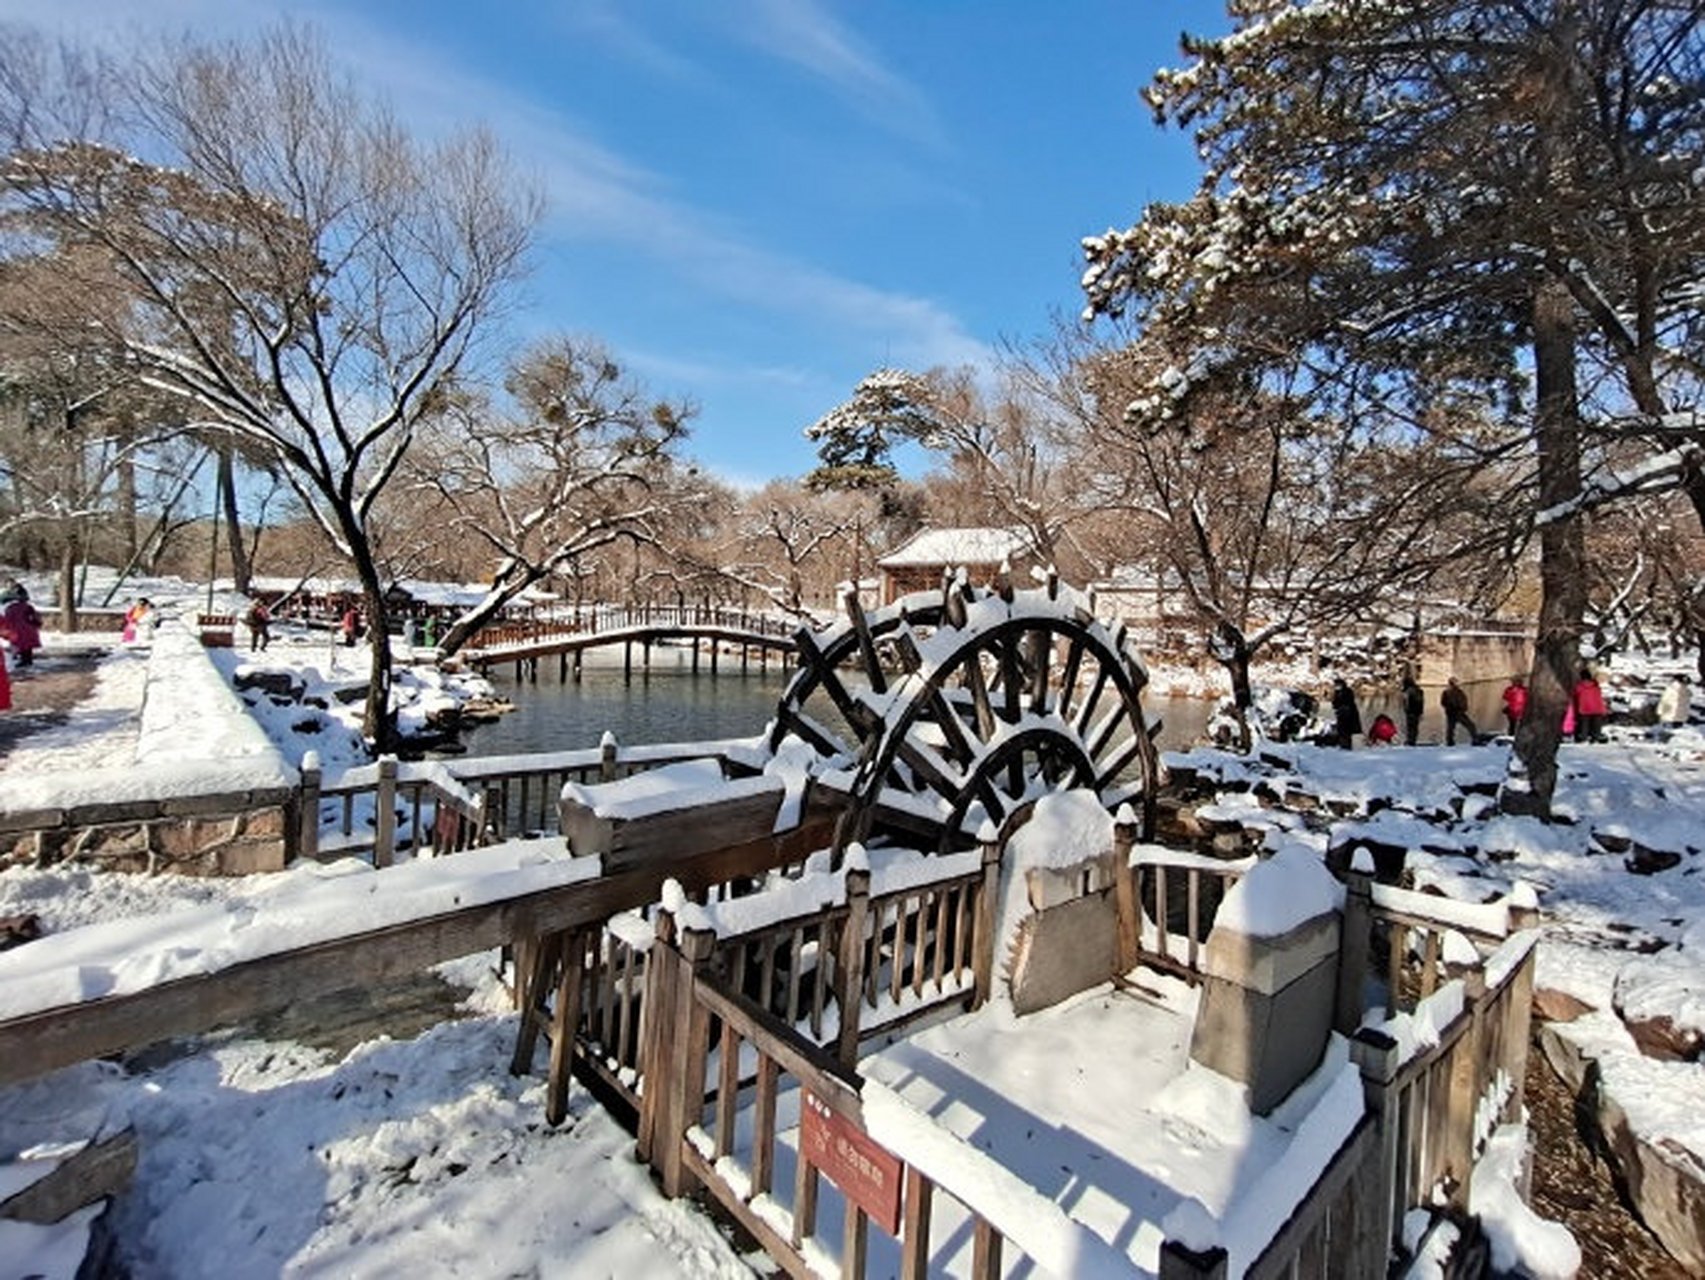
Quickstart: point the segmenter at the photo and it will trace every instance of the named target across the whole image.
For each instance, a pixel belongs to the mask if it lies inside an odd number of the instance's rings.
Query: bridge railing
[[[800,622],[785,614],[707,605],[639,604],[560,606],[523,618],[510,619],[485,626],[468,641],[467,649],[484,651],[546,642],[553,639],[649,630],[700,631],[726,631],[781,640],[791,640]]]

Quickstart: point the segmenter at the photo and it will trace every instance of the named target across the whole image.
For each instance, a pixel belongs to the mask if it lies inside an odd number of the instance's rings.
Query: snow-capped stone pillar
[[[1319,1065],[1332,1029],[1338,985],[1342,889],[1318,859],[1304,850],[1285,850],[1256,865],[1225,897],[1203,952],[1206,979],[1191,1046],[1191,1059],[1249,1086],[1251,1109],[1265,1116]]]
[[[395,755],[382,755],[378,761],[378,778],[375,802],[375,827],[373,859],[375,868],[387,867],[392,864],[395,852],[396,830],[396,801],[399,761]]]

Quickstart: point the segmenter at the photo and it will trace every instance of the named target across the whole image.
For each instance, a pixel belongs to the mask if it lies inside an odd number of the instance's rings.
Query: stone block
[[[240,834],[252,837],[271,837],[281,839],[285,836],[289,826],[286,812],[281,806],[256,810],[240,817],[238,830]]]
[[[1217,976],[1206,979],[1191,1044],[1191,1059],[1249,1087],[1251,1110],[1267,1115],[1319,1066],[1330,1034],[1336,988],[1336,955],[1318,961],[1272,993],[1257,991]]]
[[[0,833],[31,832],[36,830],[63,826],[66,817],[65,810],[57,808],[42,809],[23,809],[0,812]]]
[[[1203,971],[1211,976],[1266,995],[1274,995],[1323,962],[1335,963],[1339,947],[1340,920],[1336,912],[1311,919],[1276,937],[1251,937],[1219,927],[1210,932],[1202,960]]]
[[[197,817],[209,815],[229,815],[243,810],[248,804],[247,795],[240,793],[235,795],[212,795],[176,797],[159,802],[159,811],[164,817]]]
[[[159,802],[151,800],[142,800],[77,806],[65,811],[65,825],[74,828],[86,828],[104,825],[132,822],[144,822],[158,817],[161,811]]]
[[[193,858],[232,839],[241,820],[233,817],[214,818],[182,818],[176,821],[159,823],[156,828],[155,848],[164,856],[174,861]]]
[[[270,839],[237,839],[215,850],[212,863],[205,873],[227,876],[246,875],[284,870],[287,859],[286,845],[282,838]]]
[[[1022,1015],[1052,1006],[1067,997],[1113,978],[1117,964],[1117,917],[1110,890],[1053,905],[1030,916],[1018,940],[1010,968],[1011,994],[1015,1012]]]
[[[106,861],[113,858],[135,855],[147,856],[150,848],[149,833],[146,823],[92,827],[83,832],[76,848],[77,855]]]

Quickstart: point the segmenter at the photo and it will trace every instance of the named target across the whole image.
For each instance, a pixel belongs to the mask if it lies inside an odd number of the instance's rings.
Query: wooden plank
[[[909,1168],[906,1175],[904,1212],[901,1243],[902,1265],[902,1280],[924,1280],[928,1272],[930,1226],[934,1186],[932,1182],[916,1168]]]
[[[781,1233],[766,1219],[753,1211],[718,1174],[713,1165],[688,1144],[683,1151],[683,1161],[687,1169],[746,1230],[757,1240],[769,1257],[779,1264],[786,1273],[797,1280],[816,1280],[815,1276],[793,1245],[788,1234]]]
[[[576,1033],[579,1023],[587,935],[585,930],[578,930],[564,939],[561,949],[561,963],[552,1021],[550,1071],[547,1088],[546,1120],[552,1127],[561,1124],[566,1117],[570,1069],[572,1063]]]
[[[723,1020],[719,1042],[718,1085],[715,1113],[716,1117],[715,1150],[718,1159],[728,1156],[733,1150],[739,1089],[739,1061],[740,1039],[733,1022]]]
[[[601,924],[615,914],[656,900],[666,877],[678,878],[689,891],[797,861],[832,838],[832,820],[821,816],[787,834],[701,855],[673,864],[656,864],[608,875],[593,881],[536,892],[315,944],[240,963],[218,972],[166,982],[139,992],[67,1005],[0,1022],[0,1084],[24,1080],[71,1063],[239,1021],[291,1004],[310,994],[330,993],[416,973],[437,963],[504,945],[517,937],[536,936]]]
[[[754,1125],[752,1183],[755,1196],[768,1194],[772,1188],[775,1163],[777,1097],[779,1071],[775,1059],[763,1053],[759,1061],[754,1109]]]

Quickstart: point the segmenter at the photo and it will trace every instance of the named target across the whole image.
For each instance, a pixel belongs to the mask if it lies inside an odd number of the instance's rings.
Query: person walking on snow
[[[1657,708],[1657,717],[1661,724],[1676,727],[1684,726],[1689,719],[1691,700],[1691,687],[1685,676],[1676,675],[1660,697]]]
[[[1582,666],[1575,687],[1572,700],[1575,712],[1575,741],[1580,742],[1604,742],[1602,728],[1607,709],[1601,687],[1588,667]]]
[[[1424,709],[1424,693],[1411,674],[1406,673],[1403,678],[1400,695],[1405,727],[1405,744],[1412,747],[1417,744],[1419,727]]]
[[[1477,729],[1468,715],[1468,698],[1455,676],[1448,678],[1447,687],[1441,692],[1441,705],[1446,717],[1445,744],[1453,747],[1457,728],[1461,726],[1466,731],[1468,744],[1472,746],[1477,737]]]
[[[34,652],[41,646],[40,615],[30,602],[23,587],[16,584],[16,593],[11,595],[0,612],[0,621],[9,637],[19,667],[32,665]]]
[[[1514,735],[1525,714],[1529,696],[1523,677],[1519,674],[1514,674],[1502,694],[1503,707],[1510,735]]]
[[[1363,731],[1354,692],[1342,678],[1334,680],[1334,686],[1331,698],[1335,721],[1337,744],[1341,749],[1351,749],[1353,736]]]
[[[251,602],[245,618],[246,624],[250,633],[250,651],[265,651],[270,641],[270,615],[265,603],[257,596]]]

